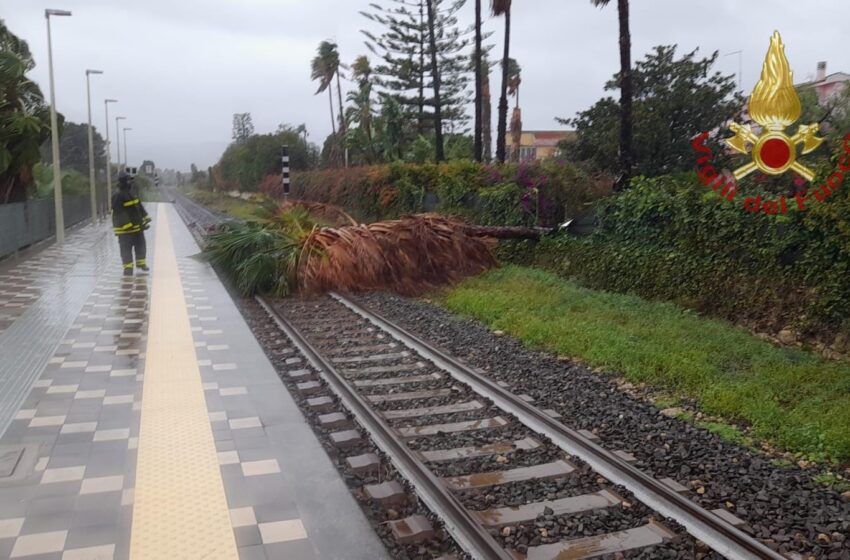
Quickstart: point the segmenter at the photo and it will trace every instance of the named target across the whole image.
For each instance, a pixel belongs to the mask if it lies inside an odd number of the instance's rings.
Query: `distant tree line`
[[[290,168],[294,170],[305,170],[317,167],[320,159],[318,146],[307,141],[307,131],[304,125],[294,126],[282,123],[274,133],[264,134],[256,134],[250,113],[238,113],[233,116],[233,141],[224,152],[217,164],[204,171],[192,164],[189,180],[198,187],[213,190],[230,190],[251,191],[256,190],[266,175],[280,174],[282,162],[282,146],[289,146]]]

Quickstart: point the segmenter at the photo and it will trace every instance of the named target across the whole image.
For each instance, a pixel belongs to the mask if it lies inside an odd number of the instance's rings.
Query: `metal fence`
[[[53,198],[47,198],[7,204],[0,204],[0,259],[14,252],[55,235],[55,217],[54,202]],[[91,213],[90,200],[89,196],[67,196],[63,198],[65,227],[70,227],[90,217]]]

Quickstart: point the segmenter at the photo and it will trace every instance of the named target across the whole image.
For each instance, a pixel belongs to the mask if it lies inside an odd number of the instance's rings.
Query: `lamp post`
[[[95,166],[91,109],[90,82],[89,76],[93,74],[102,74],[103,72],[99,70],[86,69],[86,76],[87,97],[88,119],[88,138],[89,160],[90,192],[92,220],[96,220],[97,212],[95,178]]]
[[[127,147],[126,132],[132,130],[132,128],[124,128],[123,130],[124,152],[124,164],[126,168],[128,166],[127,151]]]
[[[51,107],[51,131],[53,166],[53,177],[55,210],[56,242],[60,245],[64,243],[64,219],[62,199],[61,174],[57,117],[56,108],[52,53],[52,43],[50,27],[50,16],[71,16],[71,12],[65,10],[45,9],[45,15],[47,26],[49,72]]]
[[[123,116],[117,116],[115,120],[116,120],[116,148],[117,146],[116,155],[119,169],[119,173],[123,171],[123,168],[121,162],[121,147],[120,136],[121,134],[119,122],[120,120],[124,120],[127,118]]]
[[[114,99],[104,99],[105,113],[106,146],[107,172],[107,195],[106,208],[105,212],[108,214],[110,208],[112,195],[111,172],[111,158],[110,149],[111,151],[109,132],[109,121],[108,104],[118,102]]]

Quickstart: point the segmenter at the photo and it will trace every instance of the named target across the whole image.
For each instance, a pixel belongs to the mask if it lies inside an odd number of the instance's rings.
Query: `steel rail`
[[[439,367],[461,382],[465,383],[481,396],[489,399],[505,412],[513,415],[529,428],[546,436],[563,450],[582,459],[601,475],[631,491],[640,501],[684,526],[690,534],[704,542],[717,552],[733,560],[785,560],[785,557],[730,524],[716,515],[684,497],[651,476],[634,467],[612,453],[556,420],[468,366],[373,311],[369,310],[338,293],[330,292],[333,298]]]
[[[680,495],[654,478],[627,463],[609,451],[559,422],[459,361],[373,311],[368,310],[340,294],[331,291],[332,297],[438,366],[458,380],[467,384],[478,394],[493,401],[498,407],[515,416],[526,426],[546,436],[563,450],[582,459],[596,471],[616,484],[624,486],[645,504],[682,525],[694,536],[722,555],[733,560],[788,560],[784,557],[717,516]],[[257,297],[259,303],[319,372],[346,406],[369,432],[375,442],[390,458],[396,467],[419,491],[427,487],[435,491],[433,495],[420,494],[424,502],[443,519],[447,529],[461,546],[476,558],[512,558],[486,533],[486,541],[495,556],[482,556],[482,549],[475,548],[475,537],[485,533],[456,500],[442,485],[392,434],[391,428],[378,416],[374,422],[384,433],[380,439],[366,419],[374,416],[370,406],[342,380],[337,371],[300,335],[296,329],[261,298]],[[219,223],[226,220],[181,193],[176,193],[181,201],[199,209]],[[419,463],[421,479],[405,472],[405,466]],[[457,521],[440,513],[444,503],[459,517]],[[398,463],[396,457],[404,457],[403,464]],[[401,455],[393,455],[396,449]],[[345,392],[345,397],[337,388]]]
[[[500,546],[489,533],[470,513],[447,488],[413,453],[394,432],[390,426],[348,383],[335,367],[312,346],[289,321],[261,297],[257,296],[257,301],[323,378],[344,405],[356,418],[359,424],[367,430],[372,440],[390,459],[396,468],[415,488],[420,499],[442,520],[448,531],[459,545],[474,558],[484,560],[512,560],[513,556]]]
[[[229,221],[197,202],[188,197],[176,189],[168,188],[167,190],[175,199],[179,199],[184,206],[189,206],[197,210],[199,210],[209,219],[205,220],[216,225],[222,223]],[[192,220],[196,222],[198,220]]]

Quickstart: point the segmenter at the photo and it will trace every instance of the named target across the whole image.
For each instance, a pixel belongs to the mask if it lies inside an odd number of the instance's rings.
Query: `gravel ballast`
[[[592,372],[585,366],[559,360],[554,356],[530,350],[511,337],[496,335],[479,322],[460,318],[441,308],[425,301],[385,294],[369,294],[357,298],[365,305],[471,365],[483,369],[492,379],[509,383],[513,392],[530,394],[539,408],[552,408],[562,415],[562,422],[575,429],[587,429],[598,435],[601,444],[611,450],[625,450],[637,458],[635,466],[659,478],[670,477],[692,490],[687,496],[709,510],[723,507],[753,527],[753,534],[783,552],[799,552],[806,558],[850,560],[850,501],[828,487],[811,480],[815,470],[779,466],[766,455],[728,442],[714,434],[684,421],[662,415],[656,407],[619,389],[613,377]]]

